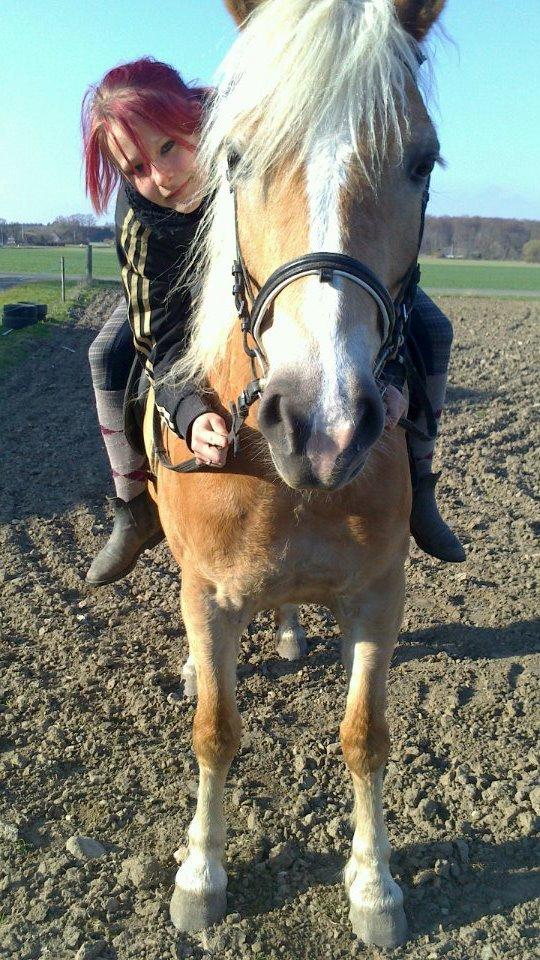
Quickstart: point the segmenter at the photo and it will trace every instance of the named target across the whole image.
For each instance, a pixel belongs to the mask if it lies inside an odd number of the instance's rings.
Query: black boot
[[[410,523],[411,533],[421,550],[430,555],[447,562],[462,562],[467,558],[463,547],[459,540],[442,518],[439,512],[436,500],[435,486],[441,473],[425,475],[417,479],[414,487]]]
[[[86,581],[92,585],[104,585],[120,579],[132,570],[138,558],[143,551],[154,546],[164,539],[157,508],[145,489],[141,494],[127,502],[115,497],[114,503],[115,515],[113,530],[107,542],[93,561],[86,576]]]

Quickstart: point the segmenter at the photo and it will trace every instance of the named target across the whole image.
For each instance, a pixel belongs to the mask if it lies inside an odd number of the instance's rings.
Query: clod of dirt
[[[70,837],[66,843],[66,850],[74,856],[77,860],[84,861],[97,859],[105,855],[106,851],[102,844],[90,837],[78,835]]]

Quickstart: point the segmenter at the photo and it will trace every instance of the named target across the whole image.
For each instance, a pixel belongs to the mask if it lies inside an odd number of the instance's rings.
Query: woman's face
[[[110,155],[121,172],[145,198],[160,206],[180,212],[189,212],[197,207],[201,201],[199,176],[196,166],[196,152],[199,137],[197,133],[181,136],[182,144],[141,120],[137,126],[137,134],[150,162],[146,162],[137,146],[118,125],[113,124],[107,142]]]

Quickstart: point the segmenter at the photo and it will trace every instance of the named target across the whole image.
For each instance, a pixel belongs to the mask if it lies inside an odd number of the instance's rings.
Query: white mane
[[[393,0],[267,0],[254,13],[232,47],[221,68],[218,91],[210,110],[200,149],[201,162],[216,198],[196,241],[192,260],[202,280],[202,291],[194,311],[190,348],[172,370],[173,378],[203,381],[222,358],[237,317],[233,316],[231,267],[235,251],[233,206],[225,176],[225,155],[231,146],[242,155],[236,176],[262,177],[277,162],[287,158],[290,172],[303,164],[321,133],[349,131],[351,144],[367,179],[375,179],[390,146],[401,149],[400,123],[406,113],[405,90],[407,68],[415,75],[418,67],[417,46],[397,22]]]

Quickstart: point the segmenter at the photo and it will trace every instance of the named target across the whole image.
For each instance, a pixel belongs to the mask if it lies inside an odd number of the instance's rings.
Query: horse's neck
[[[232,473],[246,476],[256,480],[270,480],[275,487],[274,491],[277,497],[279,488],[287,489],[285,484],[280,479],[273,465],[266,440],[260,431],[258,424],[259,401],[251,405],[240,435],[239,451],[235,459],[230,452],[228,460]],[[209,384],[218,400],[222,413],[229,412],[231,403],[237,403],[241,394],[254,379],[254,375],[250,359],[244,351],[241,332],[238,326],[231,335],[223,361],[212,373],[209,378]]]
[[[254,378],[250,360],[243,348],[241,331],[237,327],[232,332],[223,361],[210,377],[210,385],[224,407],[228,409],[230,402],[236,402],[241,393]],[[257,423],[256,410],[257,404],[250,408],[249,425],[256,427]]]

